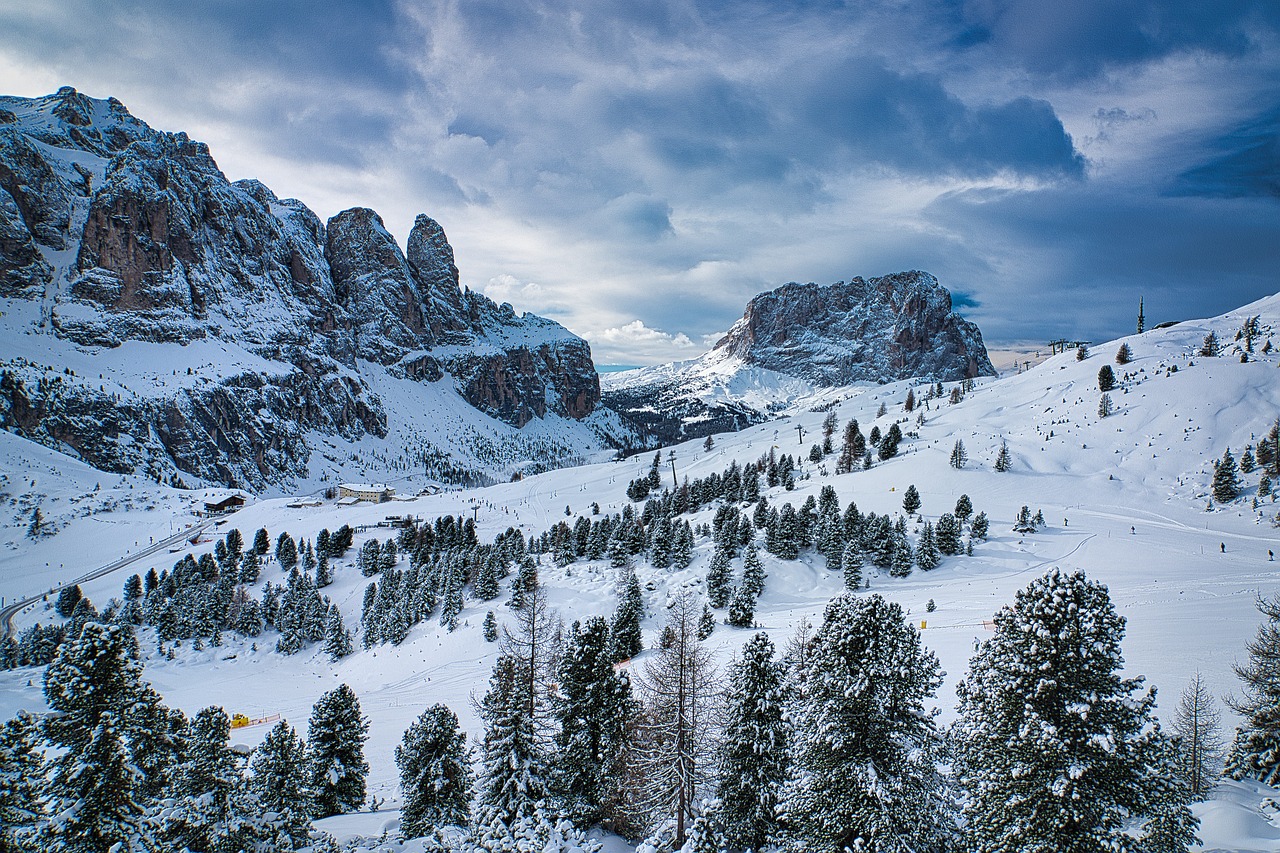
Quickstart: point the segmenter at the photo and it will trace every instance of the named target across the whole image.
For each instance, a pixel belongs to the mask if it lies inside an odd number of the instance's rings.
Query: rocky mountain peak
[[[868,279],[858,278],[825,286],[791,283],[752,298],[742,317],[715,346],[715,353],[737,357],[744,362],[826,386],[916,378],[945,381],[995,374],[977,327],[952,311],[951,295],[930,273],[909,271]]]

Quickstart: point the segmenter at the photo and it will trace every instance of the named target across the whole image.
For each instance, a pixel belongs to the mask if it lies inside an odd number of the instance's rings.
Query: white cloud
[[[499,303],[510,303],[520,311],[528,310],[533,305],[543,303],[544,290],[537,282],[522,282],[514,276],[506,273],[501,273],[489,279],[483,290],[485,296]]]
[[[704,349],[682,332],[672,333],[647,327],[642,320],[637,319],[622,325],[583,334],[593,347],[593,359],[600,364],[652,364],[687,359],[699,354]]]

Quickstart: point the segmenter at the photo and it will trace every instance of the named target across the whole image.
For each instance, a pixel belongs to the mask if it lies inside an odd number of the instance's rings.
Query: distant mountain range
[[[452,248],[437,221],[418,215],[403,253],[377,213],[364,207],[345,210],[324,223],[298,200],[281,199],[258,180],[227,181],[204,144],[151,128],[114,99],[96,100],[67,87],[43,98],[0,98],[0,426],[108,472],[138,472],[173,485],[221,484],[261,491],[315,490],[337,479],[401,473],[408,482],[475,483],[582,461],[617,447],[648,445],[741,428],[816,390],[914,377],[939,381],[994,374],[977,328],[951,311],[950,295],[930,274],[911,272],[826,286],[789,284],[751,300],[744,315],[710,353],[691,362],[607,375],[604,402],[588,344],[555,322],[502,305],[461,286]]]

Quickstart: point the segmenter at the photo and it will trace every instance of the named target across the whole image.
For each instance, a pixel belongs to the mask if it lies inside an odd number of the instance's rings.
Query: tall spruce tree
[[[759,850],[774,837],[778,826],[778,799],[787,771],[787,724],[784,718],[784,668],[774,657],[775,648],[766,633],[757,634],[743,646],[740,660],[731,670],[726,695],[727,713],[720,755],[719,816],[724,838],[731,847]]]
[[[44,694],[53,714],[43,720],[44,739],[56,750],[42,795],[47,814],[56,817],[40,826],[37,849],[54,853],[121,853],[146,850],[151,841],[138,791],[139,771],[128,750],[131,711],[142,690],[141,669],[135,641],[129,627],[88,622],[77,637],[67,638],[44,675]]]
[[[37,823],[43,816],[39,785],[43,775],[43,759],[38,750],[38,722],[27,713],[21,713],[0,726],[0,853],[20,853],[32,849],[32,834]]]
[[[624,575],[619,603],[612,620],[610,645],[612,661],[616,663],[632,658],[644,649],[640,622],[644,615],[643,598],[638,580],[633,570],[624,568]]]
[[[310,775],[305,743],[293,727],[282,720],[269,730],[262,744],[254,751],[251,761],[251,785],[264,809],[275,814],[280,828],[296,848],[304,845],[308,839],[313,805],[308,785],[301,783]]]
[[[942,756],[942,737],[926,704],[942,680],[937,658],[921,644],[919,633],[906,622],[900,606],[877,595],[861,597],[846,593],[830,602],[798,680],[804,685],[788,707],[793,724],[792,769],[779,806],[796,841],[809,849],[905,852],[952,850],[954,834],[949,788],[938,766]]]
[[[448,826],[467,826],[470,822],[470,804],[472,780],[470,751],[456,715],[444,704],[436,704],[426,709],[404,734],[401,744],[395,749],[395,760],[400,773],[401,787],[404,797],[401,813],[401,834],[408,839],[426,836],[434,830]]]
[[[1228,699],[1231,708],[1245,719],[1237,731],[1226,765],[1226,773],[1236,779],[1249,778],[1271,785],[1280,784],[1280,678],[1277,673],[1280,656],[1280,595],[1267,599],[1259,599],[1256,605],[1265,618],[1254,639],[1248,644],[1249,662],[1234,668],[1243,685],[1243,696]]]
[[[914,514],[919,510],[922,504],[920,496],[914,484],[908,486],[902,502],[904,511],[908,514]]]
[[[707,573],[706,580],[707,595],[711,606],[717,608],[723,608],[728,604],[732,591],[732,570],[729,551],[722,548],[717,548],[714,555]]]
[[[953,731],[959,776],[968,796],[965,808],[969,848],[979,852],[1078,853],[1130,848],[1131,821],[1136,818],[1149,840],[1142,850],[1181,851],[1194,841],[1195,820],[1187,807],[1190,789],[1177,777],[1174,750],[1154,719],[1155,690],[1140,693],[1142,678],[1121,679],[1124,619],[1117,615],[1104,585],[1088,581],[1082,573],[1064,574],[1056,568],[1018,593],[1015,602],[995,614],[995,635],[981,645],[958,689],[961,717]]]
[[[536,814],[538,803],[548,796],[548,767],[545,745],[539,736],[521,685],[522,674],[519,662],[505,654],[498,657],[491,676],[489,689],[479,704],[479,714],[485,725],[482,753],[483,763],[478,788],[480,810],[479,821],[484,825],[500,822],[508,826],[523,818],[530,818]]]
[[[857,590],[861,588],[863,580],[862,573],[862,558],[856,539],[850,539],[845,547],[842,558],[842,572],[845,589],[850,590]]]
[[[310,764],[310,784],[315,800],[315,816],[321,818],[356,810],[364,803],[366,794],[366,777],[370,768],[364,758],[364,744],[367,739],[369,724],[362,714],[358,699],[350,687],[344,684],[322,695],[313,707],[308,729],[307,748]]]
[[[1212,492],[1214,500],[1220,503],[1227,503],[1235,500],[1241,493],[1241,485],[1238,468],[1229,448],[1224,451],[1222,459],[1215,463],[1212,487]]]
[[[621,796],[622,761],[626,752],[626,732],[633,710],[630,682],[625,673],[615,672],[610,653],[610,630],[607,620],[599,616],[590,618],[580,627],[575,623],[558,670],[559,687],[555,705],[557,758],[552,780],[562,811],[580,827],[587,827],[614,819]]]

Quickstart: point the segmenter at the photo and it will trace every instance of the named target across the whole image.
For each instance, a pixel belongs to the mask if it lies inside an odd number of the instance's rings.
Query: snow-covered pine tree
[[[764,632],[757,634],[743,646],[740,660],[731,670],[726,694],[727,714],[720,756],[719,797],[721,802],[718,815],[725,841],[732,847],[759,850],[776,835],[778,798],[787,770],[787,725],[783,712],[783,665],[774,659],[774,645]]]
[[[138,793],[138,770],[128,751],[129,714],[142,689],[141,668],[132,632],[125,626],[89,622],[77,637],[67,638],[44,674],[44,695],[53,713],[43,721],[44,740],[56,751],[41,796],[50,819],[41,825],[37,836],[37,849],[51,853],[95,853],[144,851],[152,841]]]
[[[863,580],[862,573],[862,559],[856,538],[848,540],[843,553],[841,567],[845,589],[850,590],[861,589]]]
[[[895,529],[892,536],[893,549],[889,571],[890,575],[896,577],[906,577],[910,575],[914,559],[914,555],[911,547],[904,532]]]
[[[335,605],[331,605],[328,618],[324,646],[324,650],[334,662],[354,652],[351,634],[345,626],[341,612]]]
[[[902,503],[904,511],[908,514],[914,514],[919,510],[922,504],[920,496],[914,484],[908,486],[904,495]]]
[[[962,546],[960,541],[961,533],[961,527],[959,522],[952,513],[944,513],[939,519],[935,528],[935,537],[937,549],[943,555],[952,556],[960,553]]]
[[[669,610],[670,644],[647,661],[636,680],[645,711],[637,719],[634,773],[638,783],[632,794],[650,829],[670,821],[675,822],[673,845],[677,849],[686,841],[686,832],[698,810],[698,792],[714,781],[716,746],[715,703],[721,692],[711,654],[697,638],[698,607],[693,595],[686,591],[677,595]]]
[[[69,619],[73,614],[77,606],[83,598],[83,593],[79,584],[72,584],[61,589],[55,603],[55,612],[63,618]]]
[[[229,747],[230,721],[223,708],[209,707],[200,711],[193,719],[187,735],[183,761],[179,764],[171,794],[153,812],[151,819],[158,827],[165,849],[231,853],[259,849],[275,840],[278,826],[266,819],[263,805],[243,776],[238,757]]]
[[[404,797],[401,813],[401,835],[406,838],[424,837],[434,830],[448,826],[468,826],[470,822],[470,804],[472,780],[470,751],[456,715],[444,704],[436,704],[426,709],[404,734],[401,744],[395,749],[395,760],[400,772],[400,782]]]
[[[268,532],[265,528],[261,528],[256,532],[253,544],[253,550],[261,557],[267,554],[270,549],[270,538]]]
[[[977,539],[982,540],[986,540],[989,530],[989,522],[985,512],[979,512],[974,517],[970,526],[970,541]]]
[[[954,445],[949,459],[949,463],[951,467],[958,469],[964,468],[968,460],[967,452],[963,440],[957,439]]]
[[[708,598],[712,607],[723,608],[728,604],[732,589],[732,570],[729,553],[724,549],[717,547],[706,576],[706,585]]]
[[[790,702],[789,714],[794,723],[791,757],[793,766],[778,807],[796,841],[810,849],[881,851],[943,851],[953,849],[952,797],[939,767],[943,739],[925,705],[940,684],[941,672],[936,657],[921,644],[918,632],[906,622],[900,606],[875,595],[860,597],[846,592],[829,603],[799,679],[805,689]]]
[[[968,674],[958,687],[960,718],[953,730],[959,778],[968,795],[964,809],[969,847],[979,853],[1019,850],[1029,853],[1072,853],[1129,848],[1132,819],[1162,844],[1141,850],[1182,851],[1194,840],[1195,821],[1188,808],[1190,789],[1177,777],[1173,749],[1154,718],[1155,690],[1139,694],[1142,678],[1120,678],[1124,618],[1117,615],[1104,585],[1088,581],[1082,573],[1065,574],[1055,568],[1017,594],[1015,602],[994,615],[995,633],[972,658]]]
[[[291,840],[295,848],[305,845],[310,830],[313,805],[307,785],[302,782],[307,779],[309,769],[304,741],[288,723],[282,720],[269,730],[262,743],[254,752],[251,761],[251,784],[264,810],[276,814],[276,824]]]
[[[287,572],[291,570],[298,564],[298,554],[295,541],[286,531],[278,537],[275,551],[275,555],[282,569]]]
[[[925,522],[917,546],[915,556],[917,564],[922,571],[929,571],[936,567],[941,561],[941,556],[937,544],[933,525],[929,522]]]
[[[479,704],[478,711],[486,727],[482,750],[482,770],[478,785],[479,812],[478,821],[482,826],[498,822],[510,826],[519,819],[533,816],[537,806],[548,794],[548,769],[545,745],[539,736],[521,684],[523,675],[519,662],[504,653],[498,657],[491,676],[489,689]]]
[[[130,710],[131,734],[129,749],[133,763],[140,772],[138,796],[140,802],[154,800],[164,795],[169,789],[185,748],[188,720],[180,710],[168,708],[162,704],[160,695],[148,685],[143,684]]]
[[[1009,471],[1012,466],[1012,459],[1006,442],[1002,440],[1000,449],[994,464],[994,470],[1001,473]]]
[[[691,564],[693,555],[694,539],[692,528],[688,521],[683,521],[674,528],[672,540],[672,564],[678,569],[685,569]]]
[[[496,554],[490,554],[488,559],[484,560],[477,575],[473,586],[476,597],[482,601],[490,601],[496,599],[500,594],[500,566]]]
[[[634,571],[628,568],[624,570],[620,600],[611,623],[610,654],[613,663],[629,659],[644,649],[640,624],[645,612],[640,585]]]
[[[0,853],[19,853],[31,849],[32,835],[36,824],[42,819],[44,813],[40,798],[40,785],[43,775],[43,758],[38,750],[38,722],[29,714],[22,712],[0,726]]]
[[[1214,786],[1221,775],[1224,742],[1221,733],[1221,715],[1212,694],[1197,671],[1181,694],[1170,729],[1178,739],[1178,773],[1188,785],[1194,799],[1203,799]]]
[[[1236,779],[1251,778],[1269,785],[1280,784],[1280,680],[1277,676],[1277,662],[1280,658],[1280,595],[1270,598],[1260,598],[1256,605],[1265,620],[1247,647],[1250,658],[1249,663],[1235,666],[1236,673],[1243,683],[1243,696],[1228,699],[1230,707],[1245,719],[1237,731],[1227,760],[1226,773]]]
[[[1215,463],[1212,485],[1212,492],[1214,500],[1219,503],[1228,503],[1238,498],[1241,493],[1241,484],[1237,465],[1228,447],[1219,461]]]
[[[499,632],[495,612],[491,610],[486,613],[482,628],[483,637],[486,642],[496,642],[499,638]]]
[[[741,588],[755,600],[764,592],[766,576],[763,565],[758,552],[754,545],[750,545],[745,549],[744,558],[744,570]]]
[[[344,684],[322,695],[313,707],[308,729],[307,752],[309,758],[310,786],[315,798],[315,817],[322,818],[358,809],[365,802],[368,765],[364,757],[364,744],[368,735],[369,722],[362,715],[359,701],[350,686]]]
[[[553,787],[564,814],[584,828],[603,822],[616,824],[621,792],[622,763],[626,753],[626,730],[634,708],[629,679],[624,672],[615,672],[610,652],[610,629],[607,620],[598,616],[589,618],[581,628],[575,623],[558,669],[559,684],[555,704],[557,757],[552,779]]]

